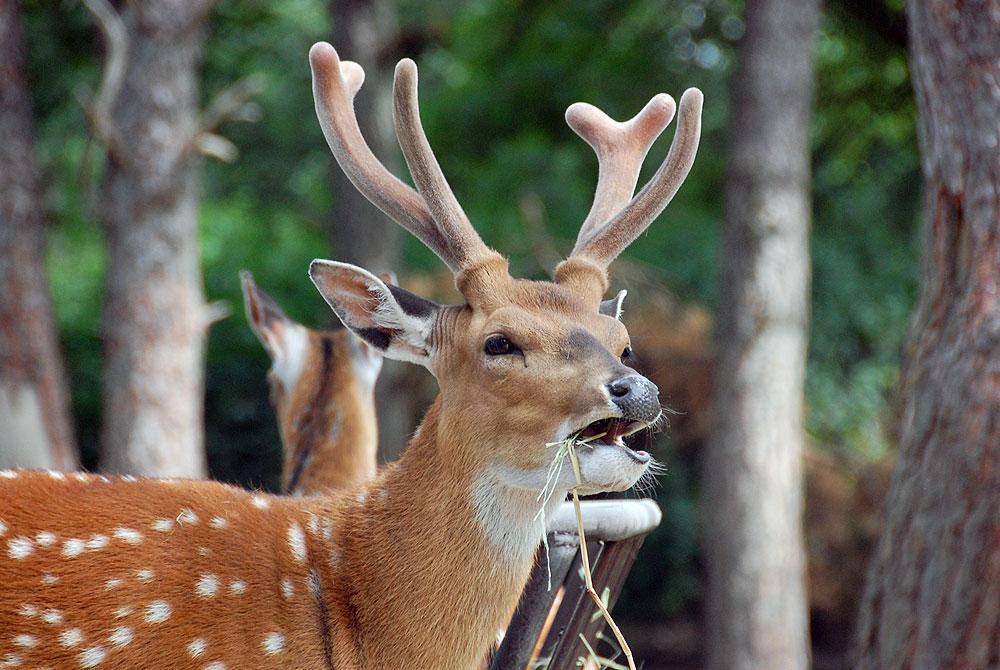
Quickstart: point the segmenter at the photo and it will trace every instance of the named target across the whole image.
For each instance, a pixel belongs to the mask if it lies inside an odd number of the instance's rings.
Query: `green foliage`
[[[520,204],[530,195],[543,205],[545,231],[565,254],[590,204],[598,167],[591,151],[562,121],[570,102],[587,99],[619,119],[631,116],[657,91],[678,95],[690,85],[706,91],[703,147],[689,179],[661,220],[627,253],[645,263],[681,299],[715,306],[728,93],[735,55],[734,44],[742,29],[740,3],[721,0],[662,3],[640,0],[471,1],[463,4],[400,0],[403,32],[424,49],[413,55],[420,63],[422,110],[428,134],[457,194],[486,241],[512,253],[514,270],[541,275]],[[207,297],[229,303],[232,315],[212,328],[208,351],[206,424],[213,473],[223,479],[274,487],[279,438],[266,397],[266,356],[244,322],[237,272],[247,267],[293,316],[310,325],[325,326],[331,317],[305,277],[307,262],[315,256],[336,255],[321,231],[335,195],[328,184],[332,161],[315,120],[306,54],[309,44],[329,34],[327,4],[318,0],[222,0],[213,15],[204,63],[203,97],[206,101],[239,78],[256,73],[264,83],[257,123],[229,123],[221,129],[241,151],[235,164],[207,163],[204,168],[201,235]],[[888,44],[833,3],[817,43],[818,86],[812,141],[814,152],[813,312],[807,390],[807,428],[820,443],[873,455],[884,452],[887,399],[898,374],[899,349],[916,292],[919,177],[913,109],[903,48]],[[105,254],[91,204],[101,171],[95,146],[85,170],[86,124],[80,101],[88,100],[99,79],[100,40],[81,5],[24,2],[37,116],[38,152],[45,170],[52,221],[49,270],[61,333],[69,362],[77,424],[89,466],[95,463],[100,410],[100,304]],[[674,613],[696,596],[697,522],[693,466],[673,463],[661,482],[665,524],[647,544],[653,558],[639,564],[628,601]],[[412,241],[406,250],[409,269],[441,269],[431,254]],[[666,151],[672,130],[653,148],[642,178],[647,179]],[[885,11],[898,16],[900,2],[891,0]]]

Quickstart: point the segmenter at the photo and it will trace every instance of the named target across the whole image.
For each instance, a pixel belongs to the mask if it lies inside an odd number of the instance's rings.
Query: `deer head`
[[[382,366],[382,353],[347,330],[323,331],[311,329],[289,318],[271,296],[258,287],[250,273],[243,271],[241,278],[247,317],[253,331],[267,352],[272,362],[268,375],[270,398],[278,420],[283,449],[282,488],[285,493],[304,495],[346,488],[373,478],[376,469],[378,436],[374,395],[374,387]]]
[[[316,108],[325,137],[337,161],[360,192],[427,245],[449,266],[466,304],[442,306],[398,288],[351,264],[314,260],[309,276],[345,325],[386,356],[423,365],[440,381],[441,419],[453,442],[466,447],[453,457],[472,462],[498,484],[537,491],[543,486],[552,454],[545,445],[578,434],[605,435],[580,455],[583,479],[589,492],[625,490],[645,473],[651,456],[625,446],[622,437],[655,423],[661,412],[656,386],[629,366],[631,348],[628,332],[619,319],[623,295],[602,303],[608,287],[608,266],[666,207],[691,168],[699,138],[702,95],[692,88],[681,98],[679,127],[668,155],[652,180],[633,196],[641,164],[650,146],[672,118],[675,106],[670,96],[659,94],[632,120],[618,124],[590,105],[574,104],[567,112],[568,124],[596,150],[600,167],[595,199],[571,255],[556,268],[553,283],[511,278],[505,258],[482,242],[457,201],[430,148],[419,119],[416,65],[406,58],[397,65],[394,86],[395,131],[417,190],[397,179],[376,159],[360,133],[352,103],[365,78],[359,65],[341,60],[332,46],[320,42],[310,52]]]

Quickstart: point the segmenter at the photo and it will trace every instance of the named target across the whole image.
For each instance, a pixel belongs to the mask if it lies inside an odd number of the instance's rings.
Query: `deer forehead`
[[[629,339],[627,331],[621,322],[598,313],[569,305],[558,307],[530,305],[508,305],[495,310],[482,320],[482,324],[474,329],[480,337],[495,334],[501,334],[515,339],[518,346],[536,348],[571,359],[577,358],[579,354],[618,352],[628,344]]]

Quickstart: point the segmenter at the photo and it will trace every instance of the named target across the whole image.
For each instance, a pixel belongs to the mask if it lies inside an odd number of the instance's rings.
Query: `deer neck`
[[[456,444],[456,432],[444,429],[451,423],[441,420],[441,399],[435,402],[402,458],[369,487],[357,510],[347,510],[347,518],[352,525],[344,535],[345,575],[353,580],[352,602],[361,635],[359,642],[365,667],[403,667],[468,668],[480,662],[507,620],[528,577],[544,527],[538,513],[537,493],[507,486],[475,457],[462,458],[484,448],[477,444]]]
[[[377,424],[375,412],[373,382],[359,380],[348,364],[336,358],[348,355],[345,346],[336,347],[333,337],[318,335],[309,361],[311,370],[299,381],[288,407],[280,416],[280,426],[285,454],[282,479],[283,489],[290,494],[305,495],[350,488],[369,480],[376,474]]]

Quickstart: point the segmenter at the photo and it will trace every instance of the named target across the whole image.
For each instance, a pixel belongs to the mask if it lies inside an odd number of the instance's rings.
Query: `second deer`
[[[373,478],[376,473],[378,440],[374,388],[382,366],[382,354],[348,330],[330,331],[313,330],[290,319],[270,296],[257,286],[250,272],[243,272],[241,279],[248,321],[273,362],[268,375],[271,401],[277,418],[283,447],[282,490],[285,494],[305,495],[355,487]]]
[[[358,190],[428,245],[452,270],[465,304],[446,306],[424,300],[353,265],[316,260],[309,269],[313,282],[347,327],[386,356],[425,365],[439,381],[440,392],[401,458],[366,484],[339,495],[296,498],[258,495],[214,482],[140,481],[47,473],[0,472],[0,657],[9,665],[100,668],[185,668],[468,669],[482,659],[525,585],[545,529],[538,494],[550,486],[549,516],[574,486],[584,494],[627,490],[649,471],[650,455],[627,447],[622,437],[652,425],[661,415],[657,388],[629,366],[629,332],[619,320],[620,300],[604,303],[610,262],[665,209],[691,168],[700,135],[701,94],[691,89],[681,98],[679,126],[668,155],[650,181],[633,197],[641,163],[651,143],[674,115],[673,99],[659,94],[631,122],[616,123],[591,106],[570,107],[569,124],[596,149],[600,165],[595,200],[570,257],[556,268],[553,282],[514,279],[505,258],[485,245],[460,208],[427,142],[418,117],[416,67],[407,59],[397,65],[394,96],[396,131],[417,190],[392,176],[375,158],[359,131],[352,101],[363,81],[363,71],[323,42],[310,51],[317,114],[333,153]],[[581,484],[567,468],[552,477],[553,442],[594,437],[579,453]]]

